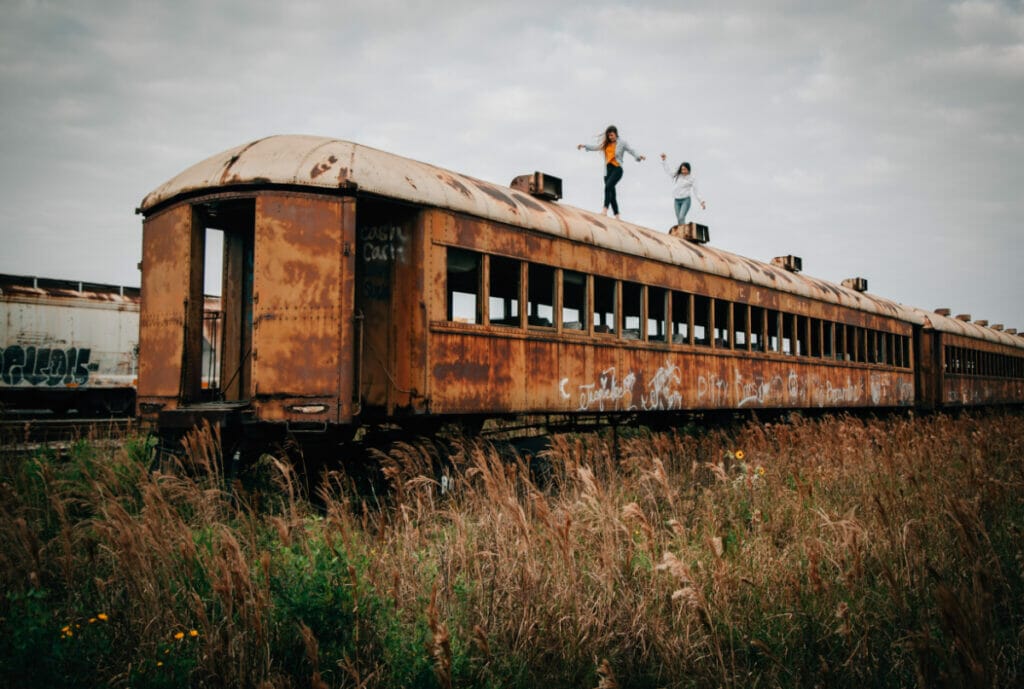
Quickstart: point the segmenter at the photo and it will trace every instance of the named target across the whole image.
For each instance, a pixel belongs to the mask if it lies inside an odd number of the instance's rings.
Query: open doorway
[[[251,395],[251,361],[253,314],[253,258],[255,205],[252,199],[207,202],[194,206],[193,239],[193,257],[200,258],[192,275],[189,313],[186,328],[186,361],[183,367],[185,401],[199,402],[248,400]]]

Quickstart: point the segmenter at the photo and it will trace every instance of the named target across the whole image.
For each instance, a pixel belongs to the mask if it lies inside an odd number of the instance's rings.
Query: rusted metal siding
[[[338,399],[348,400],[352,391],[341,390],[341,367],[351,361],[342,348],[343,312],[350,299],[343,293],[343,246],[342,205],[340,199],[278,193],[258,195],[256,204],[254,279],[253,382],[258,405],[258,416],[263,420],[284,420],[289,418],[288,406],[323,402],[328,408],[324,413],[301,416],[304,421],[337,421],[339,417]]]
[[[162,405],[167,411],[177,406],[181,383],[186,309],[192,269],[191,260],[192,208],[184,203],[145,220],[143,227],[143,260],[139,342],[139,383],[137,394],[141,416],[148,418],[156,414],[145,411],[147,404]]]
[[[955,371],[945,370],[945,346],[1000,356],[1013,357],[1024,356],[1020,350],[1000,342],[996,343],[974,338],[974,331],[984,326],[956,321],[962,327],[950,326],[941,338],[941,346],[936,354],[939,368],[943,369],[941,384],[941,404],[950,407],[1020,403],[1024,398],[1024,379],[992,375],[959,373]],[[1015,336],[1000,333],[1011,341]],[[949,332],[955,329],[959,332]]]
[[[431,410],[436,413],[496,413],[665,411],[695,409],[905,407],[915,402],[913,372],[827,362],[809,357],[781,356],[764,359],[741,353],[718,353],[672,350],[644,345],[573,343],[542,337],[511,337],[459,332],[457,327],[434,333]]]

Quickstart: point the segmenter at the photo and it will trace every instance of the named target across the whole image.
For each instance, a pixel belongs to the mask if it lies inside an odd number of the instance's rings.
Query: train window
[[[767,335],[766,344],[768,347],[768,351],[775,352],[782,352],[781,317],[780,312],[773,310],[766,311],[767,325]]]
[[[809,344],[808,340],[809,330],[809,319],[805,316],[797,316],[794,337],[794,353],[801,356],[807,356],[809,353]]]
[[[866,359],[867,363],[878,363],[878,332],[870,329],[865,329],[866,341]]]
[[[647,337],[648,341],[666,342],[667,338],[666,310],[668,290],[658,287],[647,287]]]
[[[733,333],[732,340],[736,348],[741,349],[749,349],[750,338],[749,333],[749,315],[750,309],[749,305],[743,304],[734,304],[733,309]]]
[[[822,327],[820,319],[810,318],[809,324],[808,355],[814,357],[822,357]]]
[[[693,340],[694,344],[703,345],[710,345],[710,320],[711,316],[710,309],[711,298],[694,294],[693,305],[693,323],[694,327]]]
[[[835,358],[835,327],[834,323],[828,322],[823,322],[823,345],[822,356],[829,358]]]
[[[791,355],[795,353],[794,331],[795,329],[795,316],[788,314],[783,314],[782,319],[782,326],[781,353]]]
[[[622,286],[622,308],[623,314],[622,333],[623,339],[636,340],[641,339],[642,306],[643,288],[640,284],[623,281]]]
[[[616,293],[616,280],[594,276],[594,306],[593,321],[595,333],[615,333],[617,328],[616,309],[617,298]]]
[[[692,296],[682,292],[673,291],[671,295],[671,306],[672,342],[678,344],[690,344],[690,304]]]
[[[718,348],[730,348],[732,341],[730,330],[730,326],[732,321],[732,303],[726,300],[716,299],[714,302],[714,320],[713,324],[714,338],[714,346]]]
[[[498,256],[490,256],[489,288],[489,322],[493,325],[509,327],[517,327],[521,326],[520,304],[521,262],[516,260]]]
[[[481,253],[449,247],[447,251],[447,315],[449,321],[467,323],[481,323],[480,298]]]
[[[760,307],[755,307],[751,306],[749,311],[750,331],[750,351],[764,351],[764,347],[765,331],[766,325],[764,321],[765,317],[765,310]]]
[[[555,283],[555,268],[535,263],[529,263],[528,268],[528,276],[527,280],[528,296],[527,313],[529,325],[536,327],[554,327]]]
[[[581,273],[564,269],[562,273],[562,328],[570,330],[586,330],[586,319],[588,310],[587,303],[587,276]]]

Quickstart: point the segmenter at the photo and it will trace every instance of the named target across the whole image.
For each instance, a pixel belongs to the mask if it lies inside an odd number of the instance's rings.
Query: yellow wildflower
[[[157,661],[156,665],[158,666],[156,667],[162,667],[163,663],[162,661]]]
[[[182,640],[184,637],[184,632],[178,631],[180,632],[175,633],[174,635],[174,639],[177,640]]]
[[[735,453],[735,458],[739,460],[740,460],[744,459],[745,455],[744,451],[742,450],[737,450]]]
[[[99,613],[97,616],[98,619],[102,621],[108,621],[108,615],[104,613]]]
[[[199,633],[196,629],[191,629],[189,632],[189,636],[193,638],[198,637]]]
[[[89,618],[88,623],[90,624],[94,624],[97,620],[97,618],[93,617],[91,618]]]
[[[758,466],[756,471],[759,476],[763,476],[767,473],[766,472],[765,468],[762,466]]]

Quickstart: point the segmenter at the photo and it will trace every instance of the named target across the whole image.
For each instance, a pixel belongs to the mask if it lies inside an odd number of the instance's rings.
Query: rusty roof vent
[[[1004,331],[1006,334],[1013,335],[1017,335],[1017,329],[1013,328],[1009,328]]]
[[[708,226],[695,223],[686,223],[681,225],[676,225],[669,229],[669,235],[681,238],[691,242],[701,244],[709,242],[710,236]]]
[[[530,194],[536,197],[554,201],[562,198],[562,179],[539,172],[534,173],[515,177],[510,184],[510,188]]]
[[[951,314],[951,310],[948,308],[939,308],[934,310],[935,313],[939,315],[949,317]]]
[[[868,283],[866,279],[859,277],[844,279],[841,284],[845,287],[852,289],[859,292],[866,292],[868,288]]]
[[[998,331],[1002,331],[1005,329],[1004,328],[1003,324],[994,324],[989,327],[994,330]]]
[[[799,257],[791,255],[776,257],[772,258],[772,264],[791,272],[798,273],[802,271],[802,259]]]
[[[970,314],[959,314],[954,317],[957,319],[966,322],[970,322],[971,318]]]
[[[973,321],[975,325],[978,325],[984,327],[988,326],[988,320],[981,319]]]

